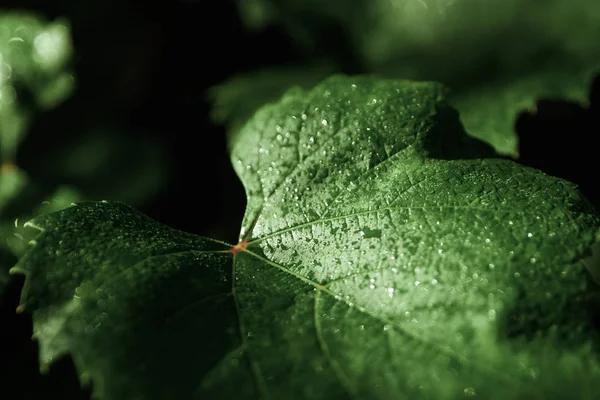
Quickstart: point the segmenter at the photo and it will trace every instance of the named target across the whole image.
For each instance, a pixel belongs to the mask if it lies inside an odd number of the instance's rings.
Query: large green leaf
[[[600,369],[596,357],[598,335],[589,322],[598,305],[598,291],[582,261],[591,245],[600,239],[600,220],[572,184],[507,160],[478,158],[491,150],[463,133],[456,114],[445,106],[439,84],[335,76],[310,91],[290,91],[279,103],[263,107],[239,133],[232,151],[232,161],[247,191],[248,203],[238,245],[228,245],[168,228],[117,202],[85,203],[37,218],[28,223],[41,231],[13,272],[27,274],[20,310],[33,311],[35,337],[40,341],[40,360],[44,366],[65,354],[71,354],[83,379],[93,381],[95,395],[102,399],[275,398],[409,398],[456,399],[475,395],[488,399],[546,398],[597,398]]]

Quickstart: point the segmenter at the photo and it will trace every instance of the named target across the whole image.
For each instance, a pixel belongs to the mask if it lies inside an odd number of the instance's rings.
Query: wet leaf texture
[[[439,84],[337,76],[329,79],[309,91],[292,90],[277,103],[265,106],[240,130],[232,149],[232,162],[246,189],[248,204],[240,235],[241,246],[226,245],[164,227],[119,202],[85,203],[32,220],[31,225],[41,230],[33,246],[13,271],[27,274],[21,307],[34,313],[34,327],[44,364],[70,352],[84,378],[91,379],[99,399],[240,398],[359,398],[456,399],[474,396],[491,399],[594,397],[600,372],[595,357],[595,333],[590,322],[599,294],[581,260],[598,236],[599,220],[572,184],[506,160],[482,158],[491,153],[489,147],[465,135],[455,113],[445,105]]]

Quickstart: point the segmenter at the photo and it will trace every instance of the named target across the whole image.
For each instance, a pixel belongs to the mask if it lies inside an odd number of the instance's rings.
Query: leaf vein
[[[247,358],[250,365],[251,372],[261,397],[266,399],[270,398],[266,384],[259,365],[257,363],[250,355],[249,347],[247,341],[247,334],[242,317],[240,305],[236,295],[235,285],[236,279],[235,275],[236,271],[235,264],[236,266],[236,257],[233,256],[231,293],[234,299],[238,321],[239,330],[242,347],[246,349],[244,354]]]
[[[248,246],[253,245],[267,239],[286,233],[291,231],[293,235],[295,230],[304,228],[317,224],[331,222],[352,217],[355,217],[384,211],[405,210],[412,210],[438,209],[448,208],[451,209],[462,209],[492,212],[492,210],[479,207],[450,205],[441,206],[435,205],[437,206],[392,206],[356,212],[340,216],[317,219],[313,221],[291,226],[257,238],[249,242],[248,241]]]
[[[386,152],[387,158],[383,160],[372,168],[370,168],[361,173],[358,177],[354,178],[353,181],[360,181],[364,177],[376,170],[378,168],[385,164],[395,160],[396,157],[400,157],[404,152],[412,147],[412,144],[391,155]],[[343,189],[338,187],[339,191],[329,202],[329,204],[333,204],[337,202],[343,195],[348,193],[345,185]],[[324,218],[328,216],[330,211],[334,208],[328,207],[322,217]],[[410,186],[404,193],[411,189]],[[422,183],[422,181],[418,183]]]
[[[313,310],[315,329],[318,343],[322,353],[340,382],[351,397],[358,398],[355,390],[350,380],[346,375],[340,366],[339,363],[332,358],[331,354],[322,334],[322,330],[318,316],[318,301],[321,291],[317,290],[314,297]]]

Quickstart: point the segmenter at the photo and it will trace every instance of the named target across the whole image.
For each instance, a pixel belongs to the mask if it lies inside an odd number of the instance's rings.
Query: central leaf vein
[[[292,232],[298,229],[302,229],[317,224],[331,222],[343,219],[371,214],[385,211],[404,210],[416,210],[439,209],[458,209],[475,210],[485,212],[492,212],[493,210],[479,207],[452,205],[434,205],[430,206],[392,206],[356,212],[349,214],[334,217],[322,218],[285,228],[255,239],[248,242],[248,246],[256,244],[264,240],[272,238],[291,231]]]

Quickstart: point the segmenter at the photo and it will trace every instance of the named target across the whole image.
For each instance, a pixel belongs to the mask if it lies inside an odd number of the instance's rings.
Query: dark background
[[[40,155],[50,147],[60,147],[68,143],[80,128],[106,121],[139,141],[160,139],[171,159],[168,183],[159,195],[137,208],[160,222],[185,231],[215,237],[232,243],[236,242],[245,204],[244,191],[230,164],[227,152],[225,128],[212,123],[209,114],[210,106],[205,90],[237,73],[271,65],[286,65],[333,56],[341,71],[349,73],[363,72],[361,66],[342,50],[349,45],[334,28],[318,49],[307,50],[299,47],[284,31],[277,28],[251,33],[245,30],[232,0],[161,1],[119,0],[68,1],[64,0],[9,0],[0,5],[3,9],[23,9],[37,12],[50,19],[65,17],[70,20],[74,45],[74,70],[77,80],[76,91],[67,101],[52,111],[38,115],[18,155],[17,164],[35,179],[50,185],[67,182],[61,176],[48,174],[47,159]],[[588,111],[575,104],[544,102],[539,105],[537,115],[522,115],[515,126],[521,137],[521,162],[579,183],[585,194],[597,207],[598,199],[591,174],[599,169],[591,143],[599,130],[598,113],[600,85],[596,84],[592,94],[592,106]],[[16,277],[0,302],[0,365],[8,368],[0,377],[0,398],[9,400],[46,398],[69,399],[87,399],[90,391],[80,389],[71,360],[67,357],[52,365],[48,375],[39,375],[37,361],[37,345],[31,341],[31,315],[18,315],[14,313],[23,279]],[[106,179],[118,176],[119,166],[106,165]]]

